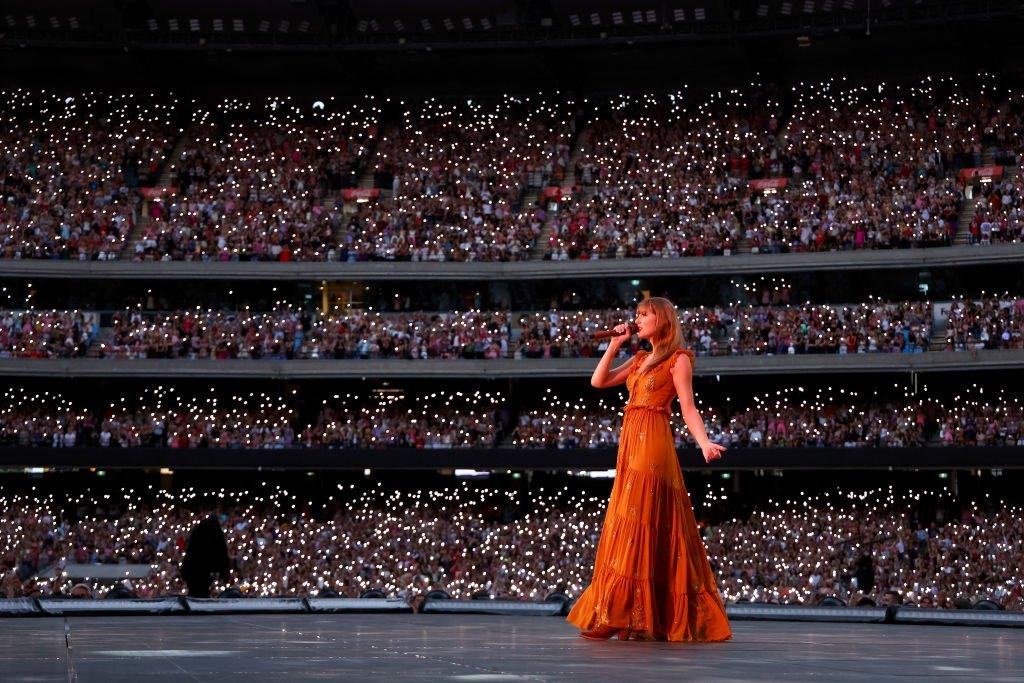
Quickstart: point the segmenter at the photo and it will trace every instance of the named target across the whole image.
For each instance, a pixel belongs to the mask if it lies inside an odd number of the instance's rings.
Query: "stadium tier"
[[[624,408],[628,403],[625,394],[520,385],[513,396],[494,388],[433,390],[427,385],[408,383],[406,389],[395,385],[325,394],[328,389],[314,385],[290,391],[236,393],[217,388],[167,385],[145,387],[140,393],[74,396],[66,392],[14,387],[0,397],[0,444],[8,446],[59,448],[342,449],[405,448],[428,449],[615,449],[619,444]],[[737,379],[726,389],[710,386],[696,396],[708,434],[718,443],[741,448],[867,448],[1024,446],[1024,427],[1021,400],[1011,388],[993,382],[959,389],[956,382],[932,388],[895,384],[880,391],[869,383],[849,381],[842,386],[771,382],[772,390],[738,392],[745,380]],[[695,446],[673,401],[671,418],[676,448],[685,450]],[[444,465],[443,452],[425,455],[424,463]]]
[[[785,89],[756,82],[726,91],[580,97],[557,94],[454,100],[401,100],[270,97],[264,100],[225,99],[208,104],[171,98],[19,90],[2,93],[17,104],[6,114],[1,254],[9,259],[176,261],[494,261],[608,259],[892,249],[1022,241],[1021,194],[1016,168],[1021,151],[1021,95],[981,73],[973,78],[927,77],[911,82],[828,80]]]
[[[555,310],[521,313],[509,311],[385,312],[336,308],[324,315],[314,309],[281,307],[271,312],[200,309],[161,312],[132,309],[120,311],[0,310],[0,358],[216,359],[409,359],[547,359],[596,357],[606,345],[591,335],[632,317],[631,310]],[[767,356],[805,354],[924,353],[1023,348],[1024,344],[1024,299],[1003,295],[977,300],[959,298],[945,303],[872,301],[853,305],[780,304],[763,306],[731,305],[678,310],[686,331],[685,343],[700,356]]]

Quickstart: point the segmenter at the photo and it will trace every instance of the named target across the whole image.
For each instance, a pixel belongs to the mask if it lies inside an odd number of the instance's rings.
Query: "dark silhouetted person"
[[[216,517],[212,515],[197,524],[190,535],[185,548],[185,556],[181,565],[181,574],[187,586],[189,597],[206,598],[210,597],[210,587],[213,574],[217,574],[225,581],[229,578],[230,561],[225,537]]]
[[[857,581],[857,588],[866,595],[872,591],[874,586],[875,571],[872,558],[869,553],[865,551],[858,560],[855,574]]]

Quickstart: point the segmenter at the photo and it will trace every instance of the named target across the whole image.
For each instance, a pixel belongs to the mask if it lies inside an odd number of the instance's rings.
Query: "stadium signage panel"
[[[545,200],[553,200],[557,202],[567,199],[571,196],[571,190],[556,186],[548,186],[543,189],[542,194],[542,198]]]
[[[749,186],[753,189],[758,191],[775,190],[787,187],[789,182],[788,178],[781,177],[779,178],[771,178],[757,179],[749,181]]]
[[[981,179],[996,180],[1003,176],[1004,170],[1004,166],[986,166],[982,167],[964,168],[959,173],[959,178],[961,182],[965,184],[969,182],[972,178],[977,177]]]
[[[375,188],[352,188],[342,190],[342,198],[347,201],[377,199],[380,194],[380,190]]]
[[[161,198],[168,195],[173,195],[177,193],[177,188],[173,186],[165,186],[161,187],[147,187],[139,188],[139,191],[146,200],[152,200]]]

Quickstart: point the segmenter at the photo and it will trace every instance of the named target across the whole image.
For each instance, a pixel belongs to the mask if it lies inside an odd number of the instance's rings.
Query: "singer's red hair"
[[[642,310],[655,316],[656,322],[655,331],[651,339],[656,354],[650,362],[650,366],[655,366],[677,350],[684,348],[684,336],[676,307],[671,301],[663,297],[650,297],[640,302],[637,306],[638,313]],[[688,354],[693,362],[693,354]]]

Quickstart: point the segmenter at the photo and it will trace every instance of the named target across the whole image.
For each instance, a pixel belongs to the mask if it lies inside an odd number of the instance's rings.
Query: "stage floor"
[[[1024,680],[1024,630],[935,626],[733,621],[734,641],[714,644],[681,644],[582,640],[562,618],[526,616],[340,614],[336,615],[263,615],[67,618],[70,652],[65,646],[65,620],[59,617],[0,619],[0,681],[148,681],[357,680],[389,681],[601,681],[749,681],[810,680],[845,681],[865,679],[1011,681]]]

